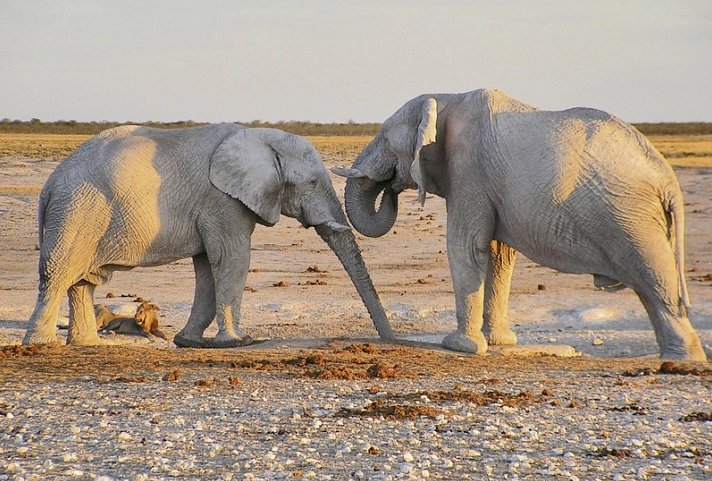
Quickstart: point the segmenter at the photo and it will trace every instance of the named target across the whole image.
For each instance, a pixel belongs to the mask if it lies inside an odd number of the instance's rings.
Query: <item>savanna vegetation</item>
[[[59,160],[65,157],[91,136],[103,130],[123,124],[115,122],[83,122],[67,121],[43,122],[39,120],[23,121],[5,119],[0,121],[0,159],[8,157],[23,157],[36,159]],[[242,123],[251,127],[273,127],[307,137],[319,150],[325,162],[351,163],[380,127],[377,123],[356,124],[358,123],[324,124],[298,121],[270,123],[258,121]],[[647,123],[635,125],[673,165],[689,167],[712,167],[712,123]],[[150,122],[141,125],[169,128],[197,126],[204,124],[191,121],[181,121],[168,123]]]
[[[5,118],[0,121],[0,133],[25,134],[60,134],[93,135],[112,127],[129,124],[135,124],[153,127],[170,128],[178,128],[198,126],[206,123],[189,120],[170,122],[114,122],[110,121],[92,122],[80,122],[72,120],[63,120],[47,122],[34,118],[29,121],[13,120]],[[381,123],[356,123],[352,121],[344,123],[319,123],[304,121],[293,121],[265,122],[257,120],[246,122],[236,122],[251,127],[262,127],[275,128],[303,136],[341,136],[374,135],[380,129]],[[686,123],[638,123],[633,125],[645,135],[712,135],[712,122],[688,122]]]
[[[180,128],[200,126],[206,122],[196,122],[191,120],[171,122],[112,122],[108,121],[94,122],[62,121],[44,122],[38,119],[33,119],[29,121],[12,120],[5,118],[0,121],[0,133],[21,134],[55,134],[94,135],[104,130],[121,125],[129,124],[165,128]],[[319,135],[344,136],[365,135],[374,135],[380,127],[380,123],[357,123],[353,122],[339,123],[318,123],[302,121],[281,121],[273,123],[254,120],[247,122],[236,122],[251,127],[257,127],[276,128],[302,136]]]

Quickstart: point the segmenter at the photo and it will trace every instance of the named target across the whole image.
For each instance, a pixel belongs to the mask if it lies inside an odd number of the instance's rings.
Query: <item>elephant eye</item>
[[[315,178],[309,180],[309,185],[312,187],[316,187],[318,180]]]

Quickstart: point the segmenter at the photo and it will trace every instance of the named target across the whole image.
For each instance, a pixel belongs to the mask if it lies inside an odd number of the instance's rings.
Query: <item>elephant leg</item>
[[[69,329],[67,343],[73,345],[100,345],[104,343],[97,334],[96,321],[93,305],[93,296],[96,285],[83,280],[70,287],[67,292],[69,301]]]
[[[657,295],[646,292],[636,292],[644,306],[653,326],[662,359],[673,359],[699,361],[706,361],[707,357],[697,334],[694,330],[687,315],[685,307],[665,301]]]
[[[483,354],[487,351],[487,342],[482,333],[484,296],[484,279],[487,265],[488,247],[489,241],[473,244],[451,241],[454,237],[448,228],[448,254],[456,299],[457,330],[445,337],[442,344],[445,348],[456,351]]]
[[[650,255],[643,254],[643,265],[647,266],[642,273],[633,287],[646,310],[652,324],[660,351],[660,357],[664,359],[679,359],[701,361],[707,360],[700,340],[690,322],[684,305],[681,300],[677,270],[674,255],[666,239],[660,239],[657,244],[657,249],[650,249]]]
[[[484,321],[483,332],[489,345],[514,345],[518,342],[516,335],[510,328],[508,318],[508,302],[517,251],[503,243],[493,240],[490,244],[487,276],[485,284],[484,311]]]
[[[22,343],[26,345],[57,345],[62,343],[57,335],[57,321],[59,310],[59,306],[64,297],[63,290],[52,288],[41,288],[38,296],[34,310],[30,318],[30,325],[23,339]]]
[[[212,271],[206,254],[201,254],[193,257],[193,263],[196,280],[193,304],[190,315],[185,327],[174,336],[173,342],[179,347],[208,347],[208,342],[202,337],[205,331],[215,317],[215,308],[216,304],[215,297],[215,285]]]
[[[210,263],[215,285],[215,310],[218,332],[214,339],[209,342],[209,347],[238,347],[252,343],[251,338],[239,330],[241,302],[244,291],[250,260],[250,241],[249,234],[242,244],[244,248],[231,257],[219,259]],[[210,251],[207,255],[210,259]]]

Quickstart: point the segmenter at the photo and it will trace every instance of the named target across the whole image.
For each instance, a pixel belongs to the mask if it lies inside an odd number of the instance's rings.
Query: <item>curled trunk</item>
[[[354,234],[350,231],[335,231],[323,225],[319,225],[314,228],[320,236],[329,246],[339,259],[349,276],[366,307],[381,339],[392,341],[395,337],[380,301],[379,297],[372,283],[371,279],[356,242]]]
[[[367,178],[348,178],[346,182],[345,195],[345,206],[350,221],[355,228],[362,234],[369,237],[379,237],[385,235],[394,225],[398,211],[398,196],[390,187],[390,181],[376,182]],[[376,201],[381,191],[383,194],[380,206],[376,211]]]

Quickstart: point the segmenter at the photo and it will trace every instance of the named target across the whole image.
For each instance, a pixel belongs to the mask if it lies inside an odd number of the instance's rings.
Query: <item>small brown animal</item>
[[[119,317],[107,310],[113,316],[100,331],[103,333],[112,332],[121,334],[140,335],[152,339],[152,335],[167,340],[167,336],[158,328],[158,311],[161,309],[156,305],[143,301],[137,308],[135,315],[131,318],[123,317]]]

